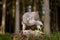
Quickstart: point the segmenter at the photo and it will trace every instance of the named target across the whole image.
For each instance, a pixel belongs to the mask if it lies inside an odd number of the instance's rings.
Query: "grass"
[[[45,40],[60,40],[60,32],[55,32],[51,34],[49,38],[47,35],[44,39]]]
[[[0,35],[0,40],[12,40],[11,35],[7,33],[3,35]]]
[[[60,40],[60,32],[55,32],[51,34],[51,38],[49,39],[54,40]]]

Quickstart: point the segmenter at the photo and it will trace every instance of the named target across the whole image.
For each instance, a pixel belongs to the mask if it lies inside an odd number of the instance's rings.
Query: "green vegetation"
[[[12,40],[11,35],[7,33],[3,35],[0,35],[0,40]]]
[[[44,39],[45,40],[60,40],[60,33],[59,32],[55,32],[51,34],[50,37],[50,39],[47,35]]]
[[[49,39],[54,40],[60,40],[60,33],[58,32],[54,32],[56,33],[51,34],[51,38]]]

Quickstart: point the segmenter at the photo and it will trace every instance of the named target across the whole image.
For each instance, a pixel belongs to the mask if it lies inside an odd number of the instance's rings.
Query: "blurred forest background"
[[[26,12],[29,12],[30,9],[31,12],[36,11],[39,13],[40,19],[43,23],[44,24],[43,29],[43,30],[47,32],[48,36],[50,33],[57,32],[55,33],[60,32],[60,15],[59,17],[60,13],[59,15],[60,11],[59,12],[60,8],[60,0],[0,0],[0,33],[4,33],[3,34],[8,32],[9,33],[14,33],[18,32],[18,34],[21,29],[22,31],[22,27],[21,23],[22,19],[21,20],[22,15]],[[16,28],[17,28],[17,29],[16,30]]]

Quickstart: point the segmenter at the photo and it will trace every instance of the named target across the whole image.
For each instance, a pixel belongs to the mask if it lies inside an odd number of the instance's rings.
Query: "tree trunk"
[[[33,11],[36,11],[36,0],[34,0]]]
[[[55,21],[56,19],[56,23],[55,26],[56,24],[55,28],[56,26],[56,31],[60,30],[58,28],[58,17],[57,13],[58,15],[57,10],[57,4],[55,0],[55,10],[56,14],[55,19],[56,17]]]
[[[24,0],[22,0],[23,8],[22,14],[23,13],[24,15],[25,11],[25,5]]]
[[[2,18],[2,32],[4,35],[5,31],[5,20],[6,8],[6,0],[3,0],[3,9],[2,13],[3,11]]]
[[[18,34],[20,30],[19,21],[19,0],[16,0],[16,9],[15,20],[15,33]]]
[[[45,12],[45,16],[44,25],[44,32],[48,35],[50,35],[50,16],[49,11],[50,13],[49,6],[49,0],[43,0],[44,3],[43,6]]]

